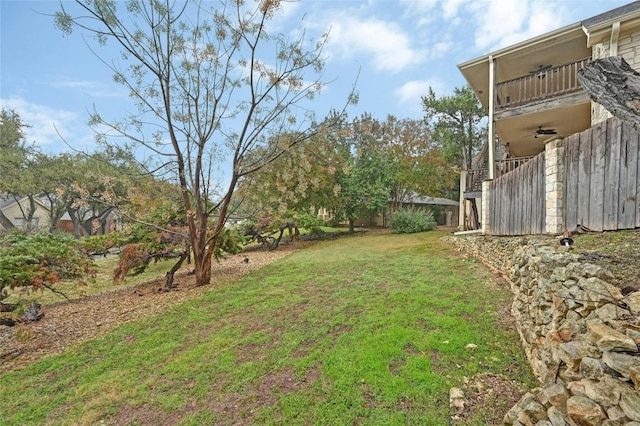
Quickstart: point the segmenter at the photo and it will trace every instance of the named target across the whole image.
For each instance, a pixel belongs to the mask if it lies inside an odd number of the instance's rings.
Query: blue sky
[[[358,75],[359,105],[348,110],[351,117],[367,111],[380,119],[391,113],[399,118],[422,118],[420,99],[431,85],[438,95],[446,95],[466,83],[455,65],[503,47],[582,20],[630,2],[613,0],[492,0],[406,0],[332,1],[304,0],[285,2],[282,13],[276,20],[276,31],[286,34],[300,29],[302,15],[307,33],[314,37],[330,29],[325,79],[331,81],[317,101],[317,110],[321,117],[332,106],[339,107],[344,104],[345,95]],[[87,123],[89,113],[94,107],[105,116],[120,118],[130,106],[126,91],[112,80],[111,72],[91,51],[79,32],[66,37],[55,28],[52,15],[59,6],[58,1],[0,1],[0,103],[2,108],[15,110],[30,127],[27,131],[28,141],[33,142],[47,152],[56,153],[67,149],[58,133],[75,148],[92,148],[93,134]],[[115,51],[98,50],[104,58],[115,55]]]

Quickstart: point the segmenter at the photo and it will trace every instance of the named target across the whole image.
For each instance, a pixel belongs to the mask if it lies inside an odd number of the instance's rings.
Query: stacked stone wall
[[[640,310],[640,291],[624,295],[611,282],[613,276],[608,270],[586,261],[578,255],[568,251],[551,238],[509,238],[474,236],[452,238],[452,242],[462,250],[482,260],[485,264],[502,273],[510,283],[514,298],[512,311],[525,353],[533,371],[541,383],[541,387],[528,392],[506,415],[504,421],[507,425],[548,426],[626,425],[640,426]]]

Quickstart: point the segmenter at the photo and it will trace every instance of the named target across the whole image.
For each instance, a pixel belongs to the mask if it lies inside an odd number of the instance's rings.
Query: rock
[[[605,366],[604,362],[599,359],[588,357],[584,357],[581,361],[579,371],[582,376],[586,378],[593,379],[597,379],[603,376],[604,372]]]
[[[465,405],[465,401],[464,392],[459,388],[454,387],[450,389],[449,395],[450,407],[452,412],[456,414],[461,414],[464,410]]]
[[[627,388],[621,395],[620,403],[620,407],[628,418],[632,420],[640,422],[640,395],[637,390],[635,392],[632,388]]]
[[[596,277],[589,278],[581,278],[578,283],[585,292],[589,301],[595,302],[598,307],[610,302],[619,300],[622,298],[622,294],[618,288]]]
[[[466,345],[465,344],[465,349],[468,350],[475,350],[479,347],[476,344],[470,343]]]
[[[560,344],[556,352],[557,356],[566,364],[569,369],[576,371],[578,370],[582,359],[585,357],[596,357],[599,351],[586,340],[574,340],[572,341]]]
[[[595,401],[583,396],[572,396],[567,401],[567,412],[569,417],[576,425],[583,426],[598,426],[606,419],[606,415],[601,407]]]
[[[565,387],[560,384],[556,383],[551,383],[553,384],[546,385],[543,389],[544,398],[553,406],[560,406],[564,405],[566,401],[569,397],[569,395]]]
[[[627,419],[625,414],[619,406],[614,406],[606,410],[609,420],[615,422],[623,422]]]
[[[547,415],[549,420],[553,426],[566,426],[566,422],[565,420],[568,416],[560,407],[552,406],[547,411]]]
[[[640,368],[640,357],[630,355],[625,353],[613,352],[604,352],[602,358],[602,360],[612,369],[627,379],[631,379],[631,368]]]
[[[542,404],[538,401],[532,393],[527,393],[520,401],[518,404],[522,409],[525,414],[536,421],[544,420],[547,418],[546,414],[546,410]]]
[[[606,409],[618,405],[622,393],[627,387],[619,380],[612,378],[609,376],[605,376],[598,380],[585,379],[583,380],[585,396],[591,399],[597,403],[602,407]]]
[[[600,307],[595,310],[595,314],[603,321],[609,323],[623,316],[629,315],[630,311],[622,308],[612,303],[608,303]]]
[[[588,321],[587,326],[590,336],[596,343],[599,349],[603,351],[626,352],[637,352],[638,350],[636,343],[629,337],[612,328],[594,321]]]
[[[636,291],[636,292],[630,294],[624,297],[623,301],[627,306],[632,313],[636,315],[640,314],[640,291]]]
[[[634,366],[633,366],[629,368],[630,378],[634,384],[636,389],[640,389],[640,367]]]

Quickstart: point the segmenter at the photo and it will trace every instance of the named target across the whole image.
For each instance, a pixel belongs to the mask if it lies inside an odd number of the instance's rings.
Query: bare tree
[[[174,173],[181,189],[189,238],[193,252],[196,280],[199,285],[210,284],[212,253],[230,210],[232,196],[239,179],[256,171],[280,156],[287,149],[278,144],[278,134],[294,135],[290,140],[290,146],[311,137],[313,116],[303,102],[311,99],[322,89],[323,53],[327,33],[311,44],[303,30],[294,40],[282,34],[273,35],[267,32],[267,25],[282,6],[278,0],[247,1],[231,0],[216,2],[176,2],[172,0],[132,0],[125,3],[111,0],[75,1],[76,15],[65,2],[56,16],[56,24],[66,34],[78,29],[93,36],[98,43],[116,42],[123,52],[119,61],[102,59],[114,72],[116,81],[127,87],[139,110],[139,115],[129,117],[122,123],[109,123],[96,113],[92,116],[91,123],[109,128],[112,135],[123,136],[153,153],[155,159],[162,159],[161,167]],[[231,171],[229,176],[222,177],[219,170],[227,163]],[[261,156],[253,155],[259,149]]]

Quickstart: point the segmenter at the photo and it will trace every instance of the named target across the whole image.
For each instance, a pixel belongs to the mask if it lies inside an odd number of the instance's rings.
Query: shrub
[[[394,212],[391,218],[391,227],[395,233],[414,233],[432,230],[437,226],[436,222],[431,211],[417,210],[413,208],[408,208],[406,209],[401,209]]]
[[[69,234],[61,233],[48,234],[44,233],[30,235],[16,231],[0,238],[0,301],[8,296],[8,290],[20,287],[25,287],[31,290],[52,289],[51,285],[61,280],[72,279],[79,283],[83,283],[85,278],[92,279],[95,274],[95,266],[92,260],[80,246],[80,243]]]

